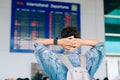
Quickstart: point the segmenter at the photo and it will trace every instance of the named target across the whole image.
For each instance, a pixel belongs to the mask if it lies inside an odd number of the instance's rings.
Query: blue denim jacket
[[[61,54],[63,53],[67,56],[74,67],[80,66],[80,62],[79,57],[81,54],[80,48],[79,48],[76,50],[70,50],[64,51],[62,47],[58,46],[46,46],[41,43],[35,43],[35,48],[34,52],[35,50],[35,55],[40,67],[44,70],[45,74],[50,77],[50,80],[66,80],[67,73],[68,69],[65,66],[61,61],[59,58],[59,55],[57,54]],[[96,71],[100,65],[102,61],[105,54],[104,46],[103,42],[100,42],[95,45],[96,46],[91,47],[89,51],[86,51],[86,68],[89,74],[90,74],[90,78],[92,79]]]

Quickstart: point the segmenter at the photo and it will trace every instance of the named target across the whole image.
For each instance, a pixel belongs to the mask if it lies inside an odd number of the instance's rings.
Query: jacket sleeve
[[[55,64],[55,62],[52,61],[56,61],[57,60],[57,56],[53,53],[51,52],[49,48],[41,43],[37,43],[33,45],[35,46],[35,48],[34,52],[37,60],[40,66],[46,73],[47,75],[49,72],[49,68],[54,62]],[[52,64],[49,63],[52,62],[53,62]],[[55,66],[54,65],[54,67],[55,67]]]
[[[87,62],[85,63],[87,63],[86,68],[88,71],[90,75],[90,78],[94,78],[93,77],[95,73],[99,67],[103,59],[105,54],[104,43],[102,42],[97,43],[96,45],[91,48],[90,49],[90,50],[86,52],[86,58]]]
[[[37,60],[39,64],[40,67],[44,70],[45,74],[51,78],[51,80],[52,80],[56,79],[60,76],[56,75],[60,73],[63,72],[63,75],[61,75],[62,77],[65,73],[66,75],[66,73],[63,66],[61,61],[59,59],[57,54],[53,52],[46,46],[41,43],[38,44],[37,42],[35,45],[34,43],[35,48],[34,52]]]

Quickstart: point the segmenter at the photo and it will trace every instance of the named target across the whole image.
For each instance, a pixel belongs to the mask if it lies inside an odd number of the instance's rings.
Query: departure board
[[[57,37],[60,38],[60,33],[63,28],[67,26],[74,26],[78,28],[80,31],[80,4],[74,3],[57,2],[49,1],[31,0],[12,0],[11,23],[11,29],[10,52],[24,52],[33,53],[34,47],[33,40],[35,40],[39,38],[53,38]]]

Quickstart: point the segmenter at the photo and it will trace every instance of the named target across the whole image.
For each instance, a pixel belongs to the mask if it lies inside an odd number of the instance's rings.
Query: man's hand
[[[71,49],[76,49],[80,46],[79,41],[81,39],[74,38],[74,36],[71,36],[67,38],[58,39],[58,44],[64,47],[64,49],[68,49],[66,50]]]

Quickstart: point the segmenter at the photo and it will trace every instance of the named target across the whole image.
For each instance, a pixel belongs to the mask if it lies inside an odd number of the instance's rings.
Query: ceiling
[[[104,0],[104,14],[108,14],[115,9],[119,7],[120,7],[120,0]]]
[[[120,0],[104,0],[104,15],[106,15],[117,16],[118,18],[109,17],[105,17],[105,33],[115,34],[120,35],[120,17],[119,19],[120,13]],[[120,41],[120,36],[116,37],[117,36],[108,36],[106,35],[105,39],[106,37],[106,41]]]
[[[105,43],[106,47],[106,52],[109,53],[120,53],[120,44],[119,46],[120,42],[120,0],[104,0],[104,13],[105,27],[105,37],[106,45]]]

